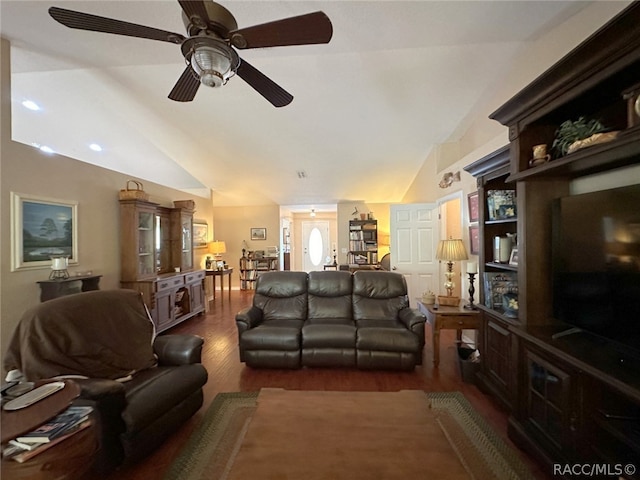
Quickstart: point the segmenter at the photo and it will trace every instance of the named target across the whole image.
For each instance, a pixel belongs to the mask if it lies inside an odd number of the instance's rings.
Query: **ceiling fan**
[[[58,22],[71,28],[143,38],[180,44],[187,66],[170,93],[168,98],[181,102],[192,101],[201,83],[210,87],[220,87],[236,74],[276,107],[287,106],[294,97],[254,67],[239,57],[235,49],[329,43],[333,32],[332,25],[328,17],[321,11],[283,19],[250,27],[239,29],[234,17],[226,8],[210,0],[178,1],[188,36],[123,21],[56,7],[49,7],[49,14]]]

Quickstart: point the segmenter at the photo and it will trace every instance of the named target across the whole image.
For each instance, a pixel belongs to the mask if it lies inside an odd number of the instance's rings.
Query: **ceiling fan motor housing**
[[[197,16],[188,17],[183,10],[182,15],[182,19],[189,36],[193,36],[197,35],[203,30],[208,29],[212,31],[222,38],[226,38],[229,32],[238,29],[237,23],[231,12],[221,5],[212,1],[204,2],[203,3],[209,18],[208,21]]]

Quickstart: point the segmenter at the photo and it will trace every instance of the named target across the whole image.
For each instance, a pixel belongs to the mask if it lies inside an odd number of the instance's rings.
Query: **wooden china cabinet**
[[[193,248],[192,237],[193,209],[178,206],[173,208],[165,207],[144,200],[120,200],[121,234],[120,238],[121,260],[121,287],[136,290],[142,293],[158,333],[205,311],[204,281],[205,270],[194,270]]]
[[[640,3],[634,1],[623,11],[489,116],[508,127],[510,145],[466,167],[477,178],[480,203],[480,275],[482,386],[510,411],[509,436],[548,466],[549,473],[553,475],[553,465],[600,464],[611,468],[608,478],[639,479],[640,473],[640,355],[604,338],[584,331],[564,336],[570,326],[555,319],[553,314],[552,209],[557,198],[570,196],[576,181],[588,176],[591,183],[598,181],[598,175],[627,182],[640,161]],[[593,145],[537,165],[531,163],[533,147],[542,144],[551,147],[560,124],[581,117],[598,119],[610,129],[619,131],[618,137],[605,143]],[[485,273],[514,273],[517,278],[518,308],[517,318],[506,314],[504,310],[490,306],[483,282]],[[488,189],[515,190],[517,220],[506,222],[486,221]],[[512,232],[514,227],[518,237],[518,266],[494,264],[491,241],[494,236]],[[570,473],[553,477],[571,478]]]

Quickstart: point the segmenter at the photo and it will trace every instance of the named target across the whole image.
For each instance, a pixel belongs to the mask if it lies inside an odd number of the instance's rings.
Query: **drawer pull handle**
[[[166,288],[168,285],[168,283],[162,283],[160,286],[160,288]]]

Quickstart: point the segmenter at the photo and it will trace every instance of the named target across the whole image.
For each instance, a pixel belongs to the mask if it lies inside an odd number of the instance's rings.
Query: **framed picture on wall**
[[[11,241],[12,271],[33,268],[46,268],[51,266],[51,256],[66,256],[69,264],[78,264],[77,208],[79,204],[74,201],[60,200],[19,193],[11,192]]]
[[[471,223],[479,221],[479,195],[478,191],[468,194],[468,206],[469,222]]]
[[[207,246],[208,232],[208,224],[205,222],[193,222],[193,244],[194,248],[204,248]]]
[[[266,228],[251,228],[251,240],[266,240]]]
[[[470,254],[475,255],[479,254],[480,247],[479,230],[479,226],[475,225],[469,227]]]

